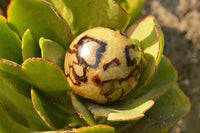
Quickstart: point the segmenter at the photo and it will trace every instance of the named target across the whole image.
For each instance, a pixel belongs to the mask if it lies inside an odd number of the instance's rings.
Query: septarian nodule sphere
[[[65,71],[69,85],[77,94],[85,98],[93,100],[99,103],[107,103],[115,101],[121,99],[127,95],[130,91],[134,89],[138,82],[140,76],[141,70],[141,59],[142,53],[136,45],[126,36],[120,32],[116,31],[106,28],[101,27],[97,27],[86,31],[79,35],[71,44],[66,54],[65,61]]]

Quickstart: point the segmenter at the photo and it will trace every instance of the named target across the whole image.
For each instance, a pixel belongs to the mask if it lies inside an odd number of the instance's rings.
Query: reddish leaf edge
[[[174,69],[177,74],[176,79],[169,84],[165,90],[160,93],[160,94],[153,98],[154,102],[155,101],[161,96],[173,85],[177,82],[178,78],[178,71],[172,63],[170,59],[164,55],[161,55],[165,58],[168,59],[168,60]]]
[[[7,23],[8,21],[9,15],[8,11],[9,12],[11,5],[13,2],[13,0],[10,0],[10,4],[9,2],[6,12],[7,16]]]
[[[125,120],[121,119],[109,119],[109,113],[107,119],[109,121],[127,121],[138,120],[145,116],[145,114],[148,110],[152,108],[155,103],[155,101],[153,100],[151,100],[152,104],[149,106],[147,106],[149,107],[145,109],[142,113],[142,114],[137,117],[131,117],[128,119],[123,119]],[[112,114],[111,112],[110,114]]]
[[[72,33],[68,23],[66,21],[62,16],[56,9],[57,8],[54,8],[52,4],[44,0],[38,0],[44,3],[49,6],[59,19],[61,19],[65,26],[66,30],[69,34],[69,37],[73,40],[74,39],[74,35]],[[9,17],[9,13],[10,7],[11,7],[14,0],[10,0],[10,2],[7,9],[6,13],[7,15],[7,20],[6,18],[8,24]]]
[[[1,61],[6,62],[7,62],[13,65],[18,68],[23,69],[24,69],[24,64],[25,64],[30,61],[35,60],[36,60],[48,63],[52,65],[58,69],[64,74],[64,71],[58,66],[52,62],[50,61],[48,61],[42,58],[36,57],[31,57],[33,58],[29,58],[25,60],[22,64],[23,65],[19,65],[18,63],[5,59],[1,58],[3,59],[0,59],[0,63]],[[66,81],[67,83],[67,80],[65,77]]]
[[[153,15],[149,15],[147,16],[140,21],[136,26],[136,27],[132,32],[130,35],[132,35],[140,24],[144,21],[149,18],[152,18],[154,23],[154,27],[157,35],[159,39],[158,38],[159,42],[159,48],[155,62],[155,66],[157,66],[159,64],[158,59],[159,55],[161,58],[162,54],[160,53],[163,53],[163,49],[162,52],[160,49],[162,41],[164,45],[164,40],[161,40],[161,36],[162,34],[163,39],[164,37],[163,33],[161,29],[161,28],[156,25],[157,24],[158,24],[157,20],[156,19]],[[160,32],[161,34],[159,34]],[[164,49],[164,46],[163,47]]]
[[[112,1],[114,4],[117,5],[126,15],[130,17],[128,18],[129,19],[128,21],[127,24],[125,24],[125,21],[123,21],[122,25],[121,25],[121,29],[124,29],[122,30],[123,33],[129,24],[131,19],[131,15],[123,8],[116,1],[112,0]],[[123,20],[124,20],[124,19]]]
[[[100,125],[91,126],[83,127],[77,129],[76,132],[83,130],[82,129],[94,127],[100,127],[98,126],[105,127],[112,128],[114,132],[115,130],[115,128],[111,126],[107,125],[100,124]]]
[[[14,119],[6,112],[2,103],[1,102],[0,100],[0,107],[5,114],[7,116],[14,122],[18,125],[28,129],[31,130],[29,131],[34,130],[21,124]],[[1,81],[7,85],[7,83],[6,83],[0,79]],[[23,96],[25,95],[19,94]]]
[[[62,16],[52,4],[44,0],[39,0],[42,2],[48,5],[54,12],[58,17],[59,18],[62,20],[65,25],[66,29],[66,30],[69,34],[69,37],[74,38],[74,35],[72,33],[68,23],[66,21]]]
[[[149,15],[147,16],[140,21],[136,26],[136,27],[132,32],[130,35],[131,36],[135,31],[140,24],[144,21],[149,18],[152,18],[154,23],[154,27],[157,35],[158,36],[159,44],[159,48],[154,65],[155,65],[155,70],[153,74],[151,76],[145,83],[145,84],[141,86],[132,93],[134,93],[140,90],[146,86],[151,80],[155,75],[156,71],[157,73],[157,68],[163,55],[164,43],[164,36],[162,31],[161,28],[156,25],[158,23],[156,19],[153,15]],[[161,48],[161,43],[163,43],[163,48],[161,52],[160,46]],[[170,62],[172,65],[171,61]],[[163,37],[163,41],[162,39]],[[162,34],[159,34],[160,33]]]
[[[35,101],[33,94],[33,89],[31,89],[31,97],[33,105],[33,106],[37,112],[38,114],[41,118],[46,124],[46,125],[52,129],[54,129],[54,127],[49,124],[51,123],[48,123],[48,121],[46,119],[40,112],[36,106]]]
[[[190,99],[179,87],[175,85],[175,87],[176,87],[180,90],[180,94],[181,92],[189,102],[189,111],[184,114],[178,119],[172,123],[166,131],[166,132],[170,132],[168,131],[180,120],[187,116],[191,111],[191,103]]]
[[[86,121],[88,125],[93,126],[95,126],[87,120],[83,114],[82,116],[82,114],[74,104],[74,99],[72,97],[76,97],[74,93],[71,93],[71,100],[73,107],[76,112],[79,116],[79,117],[84,119],[85,121],[85,123]],[[92,111],[87,110],[90,112]],[[86,106],[86,108],[87,108],[87,107]]]

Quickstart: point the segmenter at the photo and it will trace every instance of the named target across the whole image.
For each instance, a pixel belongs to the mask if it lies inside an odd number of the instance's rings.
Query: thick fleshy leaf
[[[142,70],[141,76],[138,82],[137,89],[135,90],[139,90],[145,86],[146,86],[147,83],[151,80],[155,73],[157,68],[155,66],[155,61],[153,56],[149,54],[144,53],[143,64],[144,68],[143,66],[143,72]]]
[[[75,131],[76,130],[72,131],[67,131],[69,130],[63,131],[52,131],[38,132],[30,132],[33,133],[115,133],[115,129],[113,127],[106,125],[98,125],[94,126],[86,127],[79,128],[79,129]]]
[[[21,66],[13,62],[5,60],[0,60],[0,70],[14,75],[32,85],[37,87],[40,90],[47,95],[55,96],[55,97],[59,95],[68,90],[69,90],[69,87],[66,81],[66,78],[63,71],[58,67],[52,63],[46,61],[40,58],[31,58],[27,60]]]
[[[158,65],[162,55],[164,46],[164,37],[160,27],[156,19],[152,16],[148,16],[142,20],[137,27],[133,32],[131,36],[129,37],[133,40],[138,40],[141,48],[144,52],[145,53],[147,53],[153,56],[155,60],[155,65]]]
[[[76,131],[75,133],[114,133],[115,131],[116,130],[112,127],[107,125],[95,125],[97,126],[85,127],[81,128]]]
[[[158,99],[155,103],[154,107],[147,112],[145,117],[141,119],[131,127],[124,132],[128,133],[132,132],[141,133],[157,133],[166,132],[180,119],[187,114],[190,110],[190,102],[188,98],[185,95],[177,86],[173,85],[171,88],[160,97]]]
[[[63,48],[67,48],[69,44],[72,39],[72,35],[68,26],[68,25],[60,15],[58,15],[56,11],[50,5],[45,2],[41,0],[13,0],[10,5],[8,9],[8,23],[21,37],[27,29],[29,29],[33,32],[36,37],[37,41],[41,37],[49,38],[50,39],[54,41],[59,43]]]
[[[33,133],[75,133],[75,130],[74,132],[72,131],[67,130],[63,131],[59,130],[61,131],[50,131],[38,132],[40,131],[36,132],[30,132]]]
[[[106,117],[102,116],[95,116],[96,123],[98,124],[102,124],[102,123],[106,125],[110,125],[110,126],[114,127],[116,132],[119,133],[123,132],[125,130],[135,123],[137,120],[127,121],[108,121]]]
[[[30,92],[31,86],[25,82],[19,79],[15,76],[8,73],[4,72],[0,70],[0,80],[1,80],[5,83],[10,87],[14,89],[19,93],[29,98],[31,97]]]
[[[138,88],[142,88],[148,83],[155,73],[158,65],[161,59],[163,51],[164,45],[164,37],[159,25],[156,19],[152,16],[147,16],[146,18],[141,21],[130,37],[132,40],[139,41],[138,43],[144,53],[144,56],[146,63],[145,67],[144,65],[144,70],[139,81]],[[152,63],[154,63],[154,67],[153,65]]]
[[[106,119],[111,120],[132,120],[140,118],[144,116],[144,112],[152,107],[153,103],[153,99],[154,99],[160,95],[169,88],[172,83],[176,81],[177,77],[177,73],[176,71],[168,59],[164,57],[162,57],[161,61],[159,64],[157,72],[151,81],[142,89],[137,92],[133,95],[113,105],[100,105],[90,102],[86,102],[86,104],[89,110],[96,115],[103,116],[107,116],[108,118]]]
[[[28,98],[15,91],[16,90],[10,87],[0,80],[0,102],[4,112],[10,116],[13,120],[22,125],[31,129],[38,130],[47,130],[49,129],[42,120],[37,113],[33,107],[31,99]]]
[[[71,97],[73,106],[76,111],[80,117],[84,119],[88,124],[92,126],[96,125],[96,123],[90,111],[86,108],[84,104],[82,104],[82,103],[72,92]]]
[[[52,62],[61,68],[64,69],[64,61],[66,50],[60,46],[60,45],[53,41],[48,39],[42,38],[41,37],[39,42],[41,50],[42,58],[48,61],[51,61]]]
[[[17,35],[17,34],[12,31],[7,24],[7,23],[6,19],[2,16],[0,14],[0,59],[2,58],[14,61],[18,63],[22,63],[21,45],[21,41]]]
[[[4,109],[1,104],[0,102],[0,118],[1,116],[0,121],[0,132],[3,133],[10,133],[14,132],[19,133],[23,133],[27,132],[27,133],[31,131],[33,131],[33,129],[31,129],[27,128],[13,120],[10,116],[7,116],[9,115],[5,113]]]
[[[39,57],[41,56],[40,51],[38,40],[36,40],[36,38],[32,32],[31,33],[30,29],[27,29],[22,38],[22,51],[23,61],[24,61],[29,58],[35,57]]]
[[[54,129],[64,128],[70,122],[68,118],[69,114],[68,114],[62,110],[57,106],[54,104],[50,102],[50,99],[42,95],[39,91],[34,88],[31,90],[31,94],[34,107],[37,111],[40,116],[49,127],[53,129],[56,128]]]
[[[74,34],[77,35],[88,29],[95,27],[106,27],[114,29],[118,29],[122,31],[124,31],[129,22],[130,18],[130,16],[113,0],[72,0],[63,0],[63,1],[65,5],[64,9],[63,14],[62,14],[67,22],[68,22],[71,29]]]
[[[132,16],[131,19],[130,24],[134,24],[132,23],[134,22],[140,17],[142,9],[143,9],[144,5],[146,0],[116,0],[117,3],[120,3],[118,4],[128,12],[126,13],[128,13]]]
[[[62,14],[64,6],[63,0],[44,0],[52,4],[60,14]]]
[[[143,117],[145,112],[153,106],[154,102],[153,100],[146,101],[142,100],[140,100],[129,98],[130,99],[126,99],[114,104],[110,105],[99,105],[95,103],[91,102],[86,102],[85,101],[86,105],[91,112],[98,116],[106,116],[108,121],[129,121],[139,119]]]
[[[148,84],[143,88],[134,94],[133,97],[137,99],[137,98],[148,99],[156,99],[158,97],[170,87],[177,79],[178,75],[176,70],[171,63],[170,60],[163,56],[158,66],[156,74],[154,76]]]

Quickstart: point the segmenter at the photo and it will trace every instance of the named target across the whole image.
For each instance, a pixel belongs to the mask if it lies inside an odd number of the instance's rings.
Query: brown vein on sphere
[[[86,75],[86,69],[88,68],[83,68],[83,76],[76,75],[78,74],[75,72],[73,65],[72,67],[72,72],[74,76],[77,81],[77,82],[81,84],[80,81],[85,82],[83,83],[87,82],[88,79]]]
[[[117,79],[113,79],[109,80],[101,81],[101,79],[99,75],[95,75],[92,79],[93,83],[98,87],[101,88],[101,86],[102,86],[106,83],[112,82],[114,81],[118,81],[120,85],[123,81],[125,81],[129,80],[133,75],[136,80],[138,78],[138,74],[139,72],[140,74],[141,68],[140,66],[136,66],[135,69],[130,72],[129,75],[123,78]],[[110,94],[115,91],[115,89],[111,89],[111,90],[105,93],[101,90],[100,94],[101,92],[101,95],[105,96],[109,101],[109,98],[108,98]],[[116,100],[121,98],[123,96],[124,92],[123,88],[120,89],[122,89],[122,93]]]
[[[88,77],[86,75],[87,69],[88,67],[92,67],[96,68],[100,62],[101,61],[102,53],[105,52],[105,47],[107,44],[103,42],[93,38],[86,36],[85,36],[81,38],[76,45],[73,46],[74,49],[70,49],[69,47],[68,53],[70,54],[74,54],[74,52],[78,61],[78,63],[73,61],[72,64],[72,65],[68,66],[71,68],[72,72],[72,73],[74,77],[77,82],[78,83],[73,82],[71,76],[70,78],[70,74],[68,75],[70,79],[74,85],[81,85],[81,81],[82,82],[86,83],[88,79]],[[88,64],[86,60],[80,56],[78,52],[78,48],[80,48],[80,46],[85,44],[86,43],[91,42],[89,41],[93,41],[99,45],[101,46],[97,49],[96,48],[96,53],[95,58],[96,56],[96,61],[94,65]],[[79,65],[83,67],[83,76],[79,76],[76,72],[74,67],[73,66],[73,64]],[[94,82],[98,82],[96,78],[96,81],[94,78]]]
[[[118,66],[121,64],[120,60],[117,58],[115,58],[109,62],[104,64],[103,67],[103,68],[105,72],[108,68]]]
[[[129,46],[126,46],[125,49],[125,53],[126,57],[125,55],[127,62],[127,66],[134,66],[136,64],[136,60],[134,57],[133,61],[130,56],[129,49],[133,48],[134,50],[135,46],[133,45]]]
[[[95,75],[92,79],[92,80],[97,87],[98,85],[98,87],[102,85],[101,79],[99,75]]]
[[[77,50],[74,50],[73,48],[73,50],[69,48],[68,47],[68,51],[66,51],[70,54],[78,53],[77,52]]]
[[[102,54],[104,51],[105,53],[105,48],[107,44],[106,43],[90,37],[86,36],[84,36],[84,38],[83,36],[75,46],[74,44],[74,48],[78,49],[80,46],[83,45],[88,42],[92,41],[100,45],[100,46],[96,51],[96,56],[95,54],[96,60],[96,61],[93,66],[93,64],[88,64],[87,61],[78,54],[78,50],[77,51],[77,59],[78,59],[80,64],[84,64],[91,67],[96,68],[97,68],[101,60]]]
[[[65,76],[68,77],[69,77],[69,78],[74,85],[80,86],[81,84],[81,83],[77,81],[77,83],[74,82],[71,77],[69,73]],[[69,70],[70,72],[70,68],[73,69],[72,65],[69,66]],[[74,71],[72,71],[72,72],[73,72]]]

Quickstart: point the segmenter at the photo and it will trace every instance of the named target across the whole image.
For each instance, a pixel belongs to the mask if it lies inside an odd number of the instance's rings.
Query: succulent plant
[[[167,57],[163,56],[164,38],[161,29],[156,19],[152,16],[148,16],[140,22],[132,34],[128,36],[124,33],[131,20],[131,16],[125,10],[132,14],[136,8],[127,8],[132,4],[127,0],[116,1],[121,5],[127,9],[123,10],[115,1],[111,0],[18,0],[12,0],[7,11],[7,18],[0,16],[0,127],[0,132],[5,133],[15,132],[20,133],[32,132],[36,133],[43,132],[63,133],[70,132],[83,133],[92,132],[96,133],[131,132],[139,132],[143,133],[154,132],[167,132],[175,123],[189,112],[190,108],[190,104],[189,100],[175,84],[177,77],[177,72]]]

